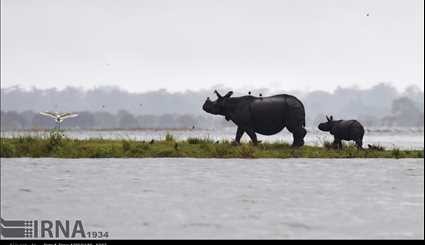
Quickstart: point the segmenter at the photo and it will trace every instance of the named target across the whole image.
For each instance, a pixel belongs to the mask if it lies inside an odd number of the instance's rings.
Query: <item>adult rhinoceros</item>
[[[305,111],[302,102],[295,97],[287,94],[283,94],[267,97],[256,97],[251,95],[239,97],[232,97],[233,91],[228,92],[225,96],[221,96],[219,92],[214,91],[218,98],[213,102],[208,97],[203,106],[203,110],[214,115],[221,115],[225,116],[226,120],[231,120],[238,126],[236,134],[235,142],[240,143],[241,136],[246,132],[254,144],[258,143],[256,133],[264,135],[272,135],[278,133],[286,127],[293,135],[294,140],[292,145],[297,147],[304,145],[304,138],[306,134],[305,125]]]

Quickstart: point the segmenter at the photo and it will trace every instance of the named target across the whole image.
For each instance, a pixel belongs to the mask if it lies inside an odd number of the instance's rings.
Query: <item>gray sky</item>
[[[251,87],[267,87],[271,89],[332,90],[339,86],[356,86],[366,88],[380,82],[391,82],[401,89],[413,83],[423,89],[424,73],[424,0],[259,0],[255,1],[241,0],[168,0],[1,0],[1,87],[13,85],[62,88],[69,85],[91,88],[95,86],[116,85],[130,91],[144,91],[165,88],[171,91],[206,88],[219,83],[233,88]]]

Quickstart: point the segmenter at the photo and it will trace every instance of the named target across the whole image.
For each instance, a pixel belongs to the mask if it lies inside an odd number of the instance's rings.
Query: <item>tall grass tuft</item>
[[[167,132],[166,136],[165,137],[165,141],[168,142],[175,142],[176,141],[173,135]]]
[[[193,138],[187,138],[187,143],[195,145],[196,144],[213,144],[214,142],[213,140],[209,139]]]
[[[122,148],[124,152],[126,152],[130,151],[131,147],[130,141],[126,140],[122,140]]]
[[[52,129],[49,134],[48,143],[47,148],[48,146],[49,151],[55,150],[56,149],[62,145],[65,137],[62,130],[56,129]]]
[[[333,142],[328,141],[324,141],[323,143],[323,147],[328,150],[334,149],[336,148],[334,144],[333,143]]]
[[[400,159],[401,155],[401,153],[400,149],[396,148],[395,147],[392,151],[392,154],[394,158],[399,159]]]

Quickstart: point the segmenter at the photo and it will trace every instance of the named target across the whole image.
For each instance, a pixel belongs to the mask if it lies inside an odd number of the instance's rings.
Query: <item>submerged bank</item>
[[[239,145],[235,145],[228,141],[214,141],[209,139],[189,138],[185,140],[176,141],[172,135],[168,135],[162,140],[141,141],[131,140],[89,139],[72,139],[64,137],[60,134],[52,134],[48,137],[28,137],[1,138],[0,149],[0,157],[6,158],[13,157],[44,157],[67,158],[128,158],[173,157],[210,158],[397,158],[424,158],[424,150],[405,150],[395,149],[387,150],[381,147],[375,147],[371,149],[358,150],[354,145],[345,145],[342,150],[333,149],[330,143],[324,142],[322,146],[304,146],[300,148],[293,148],[287,143],[281,142],[267,143],[263,143],[256,146],[248,143]]]

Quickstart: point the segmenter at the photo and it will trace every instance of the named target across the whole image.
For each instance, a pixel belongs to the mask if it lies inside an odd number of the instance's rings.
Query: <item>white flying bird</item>
[[[49,112],[40,112],[41,115],[47,116],[54,119],[57,124],[59,127],[60,129],[60,125],[65,119],[70,118],[77,117],[78,115],[79,114],[71,113],[67,113]]]

